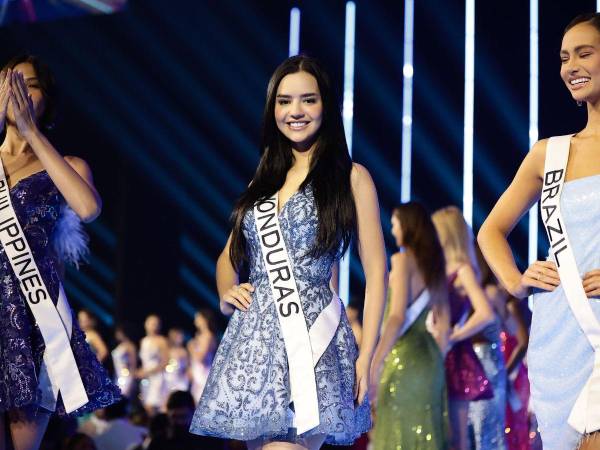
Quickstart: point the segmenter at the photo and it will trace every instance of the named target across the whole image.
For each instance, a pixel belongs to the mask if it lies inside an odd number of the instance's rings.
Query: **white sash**
[[[420,315],[429,304],[430,298],[429,292],[426,288],[413,303],[408,307],[405,315],[405,319],[400,331],[399,337],[403,336],[406,332],[413,324]]]
[[[277,312],[288,360],[290,388],[291,389],[290,402],[294,402],[294,424],[299,435],[319,425],[319,409],[314,368],[335,334],[340,320],[341,310],[341,303],[335,294],[327,307],[318,316],[309,331],[305,319],[290,260],[280,227],[277,212],[278,192],[271,197],[254,205],[254,216],[264,262]]]
[[[62,285],[59,286],[59,296],[57,305],[55,306],[41,276],[13,207],[4,170],[0,162],[0,242],[5,251],[14,273],[19,281],[21,291],[33,315],[42,335],[45,345],[44,359],[39,375],[39,383],[42,394],[40,405],[53,412],[60,391],[67,414],[89,402],[70,344],[70,339],[72,328],[72,317]]]
[[[561,284],[572,312],[595,352],[594,366],[590,377],[580,393],[570,414],[568,423],[580,433],[590,433],[600,429],[600,324],[596,318],[584,290],[561,212],[560,203],[560,198],[564,182],[569,153],[571,135],[550,138],[547,145],[543,185],[541,196],[541,214],[551,246],[551,251],[558,268]]]

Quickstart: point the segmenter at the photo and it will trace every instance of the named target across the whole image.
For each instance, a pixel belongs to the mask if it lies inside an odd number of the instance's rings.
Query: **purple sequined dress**
[[[5,252],[0,245],[0,413],[15,408],[36,407],[41,399],[38,377],[45,347],[40,331],[30,310],[26,303]],[[60,262],[53,246],[53,236],[64,200],[47,173],[43,170],[20,181],[10,191],[12,202],[45,284],[56,305],[60,280],[59,272]],[[74,317],[71,345],[89,400],[87,404],[71,414],[78,415],[112,404],[121,398],[119,388],[112,382],[85,340],[84,336]],[[66,414],[60,397],[56,409],[59,415]]]
[[[470,401],[493,398],[493,392],[480,362],[474,350],[470,338],[462,341],[455,343],[446,356],[445,362],[447,387],[449,400],[459,400]],[[454,285],[458,272],[456,272],[448,278],[449,299],[451,314],[451,323],[452,327],[466,319],[471,311],[471,304],[469,298],[459,292]]]

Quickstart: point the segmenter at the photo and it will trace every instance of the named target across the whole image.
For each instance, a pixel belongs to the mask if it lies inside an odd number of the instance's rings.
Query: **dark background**
[[[48,136],[63,153],[81,156],[90,163],[105,205],[101,218],[86,227],[91,237],[92,256],[88,265],[68,272],[66,286],[73,308],[87,307],[97,314],[106,333],[115,322],[128,322],[141,334],[143,319],[150,311],[160,314],[167,326],[180,325],[191,331],[193,310],[203,306],[219,308],[214,281],[214,265],[229,232],[228,216],[234,201],[250,180],[258,159],[259,127],[268,78],[276,66],[287,57],[290,7],[301,8],[301,50],[325,61],[341,96],[343,77],[345,1],[197,1],[131,0],[126,11],[111,15],[79,17],[34,24],[8,26],[0,29],[0,60],[25,51],[39,55],[53,68],[61,90],[61,116],[57,128]],[[476,2],[476,38],[474,228],[478,228],[512,177],[528,148],[529,61],[529,6],[524,0],[505,0],[501,2]],[[430,210],[462,202],[464,0],[415,0],[412,198],[424,202]],[[353,157],[369,169],[378,188],[384,230],[390,252],[389,213],[400,200],[403,42],[403,1],[357,0]],[[559,79],[559,47],[563,28],[577,13],[594,11],[594,0],[540,1],[540,138],[575,131],[585,126],[585,108],[578,109]],[[511,237],[521,267],[527,259],[527,222],[523,221]],[[351,292],[362,296],[363,273],[355,256],[352,263]],[[546,251],[546,240],[540,229],[540,255]]]

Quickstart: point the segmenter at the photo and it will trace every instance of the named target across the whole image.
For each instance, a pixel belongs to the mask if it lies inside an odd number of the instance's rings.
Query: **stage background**
[[[301,11],[301,50],[326,62],[341,97],[343,82],[345,1],[193,1],[131,0],[123,12],[8,26],[0,28],[0,61],[25,51],[39,55],[53,68],[61,90],[61,117],[50,138],[63,153],[79,156],[89,161],[105,205],[100,219],[88,226],[92,252],[90,263],[77,271],[69,269],[66,287],[74,308],[87,307],[97,314],[106,334],[115,322],[127,322],[140,336],[144,317],[151,311],[161,315],[166,327],[179,325],[192,332],[191,316],[197,307],[219,308],[214,281],[214,265],[229,232],[228,218],[234,201],[250,180],[257,163],[260,122],[268,78],[276,66],[288,55],[289,9],[297,5]],[[529,57],[529,8],[523,0],[506,0],[502,2],[476,2],[474,229],[478,228],[516,170],[528,147]],[[415,8],[412,196],[432,209],[462,202],[464,55],[464,0],[417,0]],[[390,211],[400,200],[403,39],[403,1],[357,0],[353,146],[355,160],[370,169],[380,195],[381,217],[390,253],[394,249],[388,232]],[[594,11],[593,0],[545,1],[540,3],[540,138],[575,131],[584,126],[584,108],[577,108],[559,78],[559,48],[563,28],[577,13]],[[527,222],[522,220],[511,238],[521,267],[527,258]],[[355,255],[351,265],[351,293],[362,296],[363,274]],[[540,229],[540,256],[546,251],[546,241]]]

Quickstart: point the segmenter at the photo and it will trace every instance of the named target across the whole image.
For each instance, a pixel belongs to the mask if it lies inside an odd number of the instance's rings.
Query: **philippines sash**
[[[18,280],[21,291],[33,315],[42,335],[45,345],[42,367],[39,374],[39,382],[42,395],[40,406],[53,411],[60,392],[67,413],[74,411],[89,402],[70,344],[70,339],[72,328],[72,317],[62,285],[59,286],[59,297],[57,305],[55,306],[41,276],[25,235],[14,210],[4,170],[0,162],[0,243],[4,249],[13,271]]]
[[[568,419],[568,423],[580,433],[589,433],[600,429],[600,324],[596,318],[584,290],[561,212],[560,198],[565,178],[570,146],[571,135],[550,138],[547,145],[543,184],[543,189],[541,195],[541,214],[550,243],[552,254],[557,266],[562,287],[573,314],[594,350],[595,354],[593,370],[591,375],[578,397]]]
[[[289,378],[291,393],[290,400],[294,405],[294,425],[297,430],[297,434],[301,434],[319,425],[319,408],[314,368],[334,336],[340,321],[341,302],[335,294],[327,307],[323,309],[309,330],[304,316],[292,266],[280,227],[277,209],[278,201],[278,192],[271,197],[256,203],[254,207],[254,217],[261,247],[262,254],[272,293],[286,350],[289,370]]]

